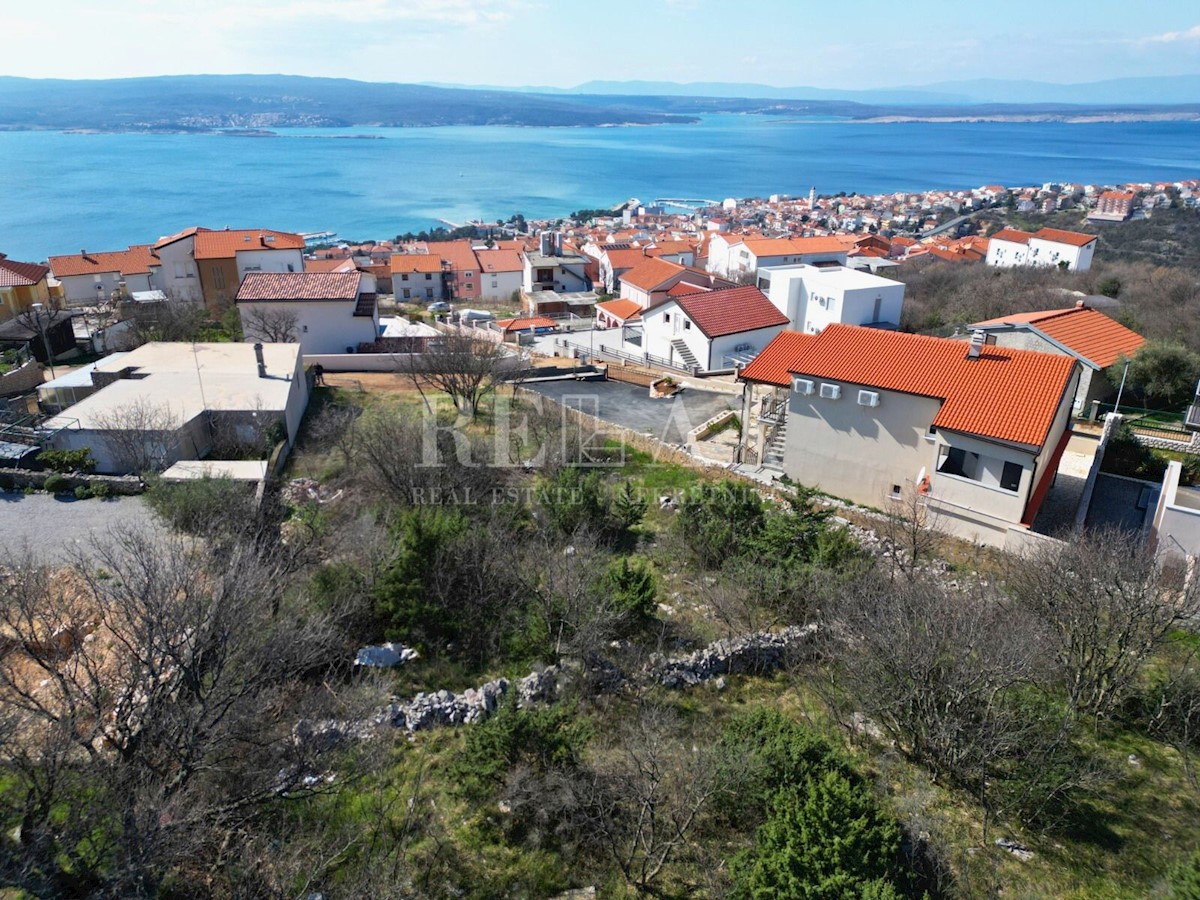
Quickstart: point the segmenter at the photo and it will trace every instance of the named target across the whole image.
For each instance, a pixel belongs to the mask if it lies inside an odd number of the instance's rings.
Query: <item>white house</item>
[[[1049,489],[1070,435],[1071,406],[1079,375],[1077,360],[1068,356],[989,346],[981,340],[970,342],[836,324],[809,338],[789,331],[793,352],[786,366],[791,384],[782,390],[787,412],[772,440],[783,444],[781,469],[793,480],[845,499],[876,507],[915,499],[926,505],[932,526],[967,539],[996,546],[1018,546],[1022,535],[1032,524]],[[758,373],[757,359],[742,374],[771,384],[772,373]],[[774,355],[769,347],[759,358],[766,360]]]
[[[173,235],[161,238],[152,248],[160,260],[159,287],[170,299],[194,302],[203,302],[203,292],[194,255],[195,235],[208,229],[192,227]]]
[[[1004,227],[989,238],[986,264],[994,267],[1049,266],[1064,268],[1071,271],[1087,271],[1091,265],[1097,239],[1094,235],[1044,228],[1032,233]]]
[[[829,264],[846,265],[849,248],[845,242],[835,237],[779,238],[746,237],[725,234],[713,235],[708,246],[707,267],[709,271],[724,277],[736,278],[741,275],[752,273],[761,267],[795,264]]]
[[[303,354],[336,354],[357,352],[359,343],[373,343],[379,334],[376,295],[362,292],[359,272],[344,273],[250,273],[245,276],[237,295],[236,302],[247,341],[284,338],[299,341]]]
[[[479,263],[479,299],[497,302],[509,301],[522,290],[524,268],[520,252],[510,249],[475,249],[475,255]]]
[[[48,261],[52,273],[63,287],[65,304],[69,306],[91,306],[110,299],[114,292],[129,294],[159,289],[161,263],[150,245],[131,245],[126,251],[92,253],[82,250],[76,255],[51,256]]]
[[[101,473],[123,473],[137,467],[134,456],[160,470],[178,461],[200,459],[210,453],[218,435],[231,433],[244,442],[261,442],[272,423],[282,422],[289,443],[294,442],[309,394],[298,344],[198,343],[148,343],[129,353],[115,354],[98,362],[90,369],[90,389],[83,398],[43,424],[56,449],[90,449]]]
[[[668,297],[642,312],[642,351],[659,358],[676,367],[704,371],[731,369],[738,363],[748,362],[770,342],[788,323],[787,317],[772,305],[763,293],[755,287],[742,287]]]
[[[682,266],[664,260],[646,257],[636,266],[626,271],[619,278],[620,287],[619,298],[632,300],[644,309],[664,298],[668,290],[685,279],[690,271]],[[707,288],[706,284],[700,287]]]
[[[898,327],[904,299],[905,284],[844,266],[819,267],[808,265],[789,266],[760,268],[758,272],[759,287],[766,292],[772,304],[789,318],[790,328],[805,333],[816,334],[832,323]]]
[[[588,257],[578,254],[563,254],[558,248],[548,252],[526,251],[521,254],[523,269],[522,290],[527,294],[542,291],[565,293],[585,292],[591,290],[591,282],[587,275]]]

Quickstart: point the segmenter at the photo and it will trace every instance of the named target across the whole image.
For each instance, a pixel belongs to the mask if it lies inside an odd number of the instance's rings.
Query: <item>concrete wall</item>
[[[997,267],[1011,267],[1022,266],[1026,264],[1028,255],[1028,248],[1026,244],[999,240],[993,237],[989,242],[986,260],[987,265]]]
[[[248,319],[253,310],[261,307],[269,312],[285,308],[297,315],[295,338],[300,342],[302,354],[345,353],[348,347],[357,349],[358,344],[374,341],[378,336],[376,324],[372,318],[353,316],[355,301],[298,301],[293,303],[275,302],[261,304],[251,303],[239,303],[238,308],[247,341],[254,342],[253,328]]]
[[[1180,491],[1181,462],[1171,460],[1164,475],[1161,491],[1153,519],[1151,535],[1159,555],[1194,558],[1200,556],[1200,503],[1190,498],[1185,503],[1181,502]]]
[[[194,237],[187,237],[160,248],[157,252],[161,261],[160,274],[161,288],[169,298],[197,302],[203,301],[203,295],[199,276],[193,256],[194,244]]]
[[[124,280],[127,292],[147,291],[152,289],[149,274],[135,274],[124,276],[117,272],[62,277],[59,281],[63,286],[65,306],[92,306],[100,302],[107,302],[114,291],[120,290],[119,285]]]
[[[707,365],[709,370],[727,368],[724,357],[734,352],[735,348],[749,343],[751,349],[747,351],[741,351],[757,354],[785,327],[781,325],[730,335],[722,336],[712,339],[710,346],[710,353]]]
[[[501,302],[509,301],[515,291],[520,291],[522,286],[522,271],[508,271],[506,272],[481,272],[479,280],[479,297],[483,300]]]

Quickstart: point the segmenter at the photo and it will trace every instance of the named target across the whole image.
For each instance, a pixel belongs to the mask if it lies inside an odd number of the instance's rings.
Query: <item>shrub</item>
[[[642,558],[622,556],[609,565],[604,577],[604,589],[610,591],[617,607],[621,612],[629,628],[638,628],[652,618],[655,611],[658,588],[656,577],[648,562]]]
[[[145,496],[147,502],[157,514],[177,529],[188,533],[209,535],[241,533],[256,526],[258,521],[253,494],[246,485],[226,478],[207,478],[175,484],[169,484],[156,479],[151,482]]]
[[[385,623],[389,636],[410,639],[418,635],[427,650],[430,643],[455,639],[465,624],[439,606],[427,581],[440,563],[440,558],[455,538],[465,533],[470,523],[459,511],[433,507],[418,507],[405,513],[396,527],[397,546],[395,560],[376,585],[373,596],[375,611]]]
[[[91,485],[92,496],[101,499],[106,499],[110,497],[112,492],[110,487],[107,483],[99,482]]]
[[[43,488],[46,492],[53,493],[61,493],[67,491],[69,487],[69,483],[66,475],[55,473],[47,477],[43,484]]]
[[[1128,422],[1123,422],[1109,439],[1102,464],[1102,471],[1113,474],[1142,479],[1160,480],[1166,468],[1166,462],[1159,457],[1148,447],[1138,440]]]
[[[582,531],[586,531],[604,540],[616,540],[640,523],[647,509],[647,504],[628,481],[620,491],[613,491],[597,471],[585,471],[579,467],[568,466],[559,470],[556,475],[541,487],[539,501],[549,523],[562,534],[570,536]]]
[[[94,495],[92,489],[87,485],[79,485],[74,490],[74,495],[77,499],[82,500],[91,499]]]
[[[738,555],[762,530],[764,513],[762,500],[751,487],[731,481],[724,481],[716,484],[701,484],[698,490],[686,496],[673,523],[676,533],[681,536],[698,564],[707,568],[717,567],[728,557]]]
[[[39,463],[47,469],[60,473],[84,472],[89,473],[95,471],[96,461],[91,455],[89,447],[76,450],[45,450],[39,453],[36,458]]]
[[[1172,867],[1168,874],[1168,886],[1166,896],[1169,900],[1200,900],[1200,851],[1195,851],[1184,860]]]

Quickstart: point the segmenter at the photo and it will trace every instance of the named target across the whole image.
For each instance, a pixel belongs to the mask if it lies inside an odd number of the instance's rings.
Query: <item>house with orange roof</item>
[[[428,242],[429,254],[440,258],[443,264],[444,277],[448,295],[447,299],[456,304],[467,304],[480,298],[480,274],[479,263],[471,242],[467,240],[454,240],[456,241]]]
[[[202,230],[194,236],[193,255],[198,273],[202,297],[207,308],[213,312],[219,312],[233,303],[243,276],[250,272],[299,273],[304,271],[304,241],[302,235],[265,229],[226,229],[219,230]]]
[[[393,253],[390,259],[390,267],[394,297],[399,302],[418,302],[427,303],[444,300],[448,297],[445,281],[447,269],[439,255],[413,252],[411,253]]]
[[[620,298],[632,300],[644,309],[665,297],[670,289],[686,279],[689,270],[685,267],[664,260],[651,257],[642,257],[640,262],[619,277]]]
[[[734,278],[750,275],[762,267],[795,264],[827,264],[846,265],[849,250],[847,245],[836,237],[774,238],[717,234],[709,242],[706,269],[723,277]]]
[[[691,371],[725,371],[750,361],[788,324],[787,317],[772,305],[765,295],[756,287],[739,287],[666,297],[642,312],[642,347],[644,352],[663,360],[670,366]]]
[[[491,249],[478,249],[474,252],[479,265],[480,277],[480,298],[486,301],[503,302],[511,300],[520,293],[524,269],[519,250],[509,248],[493,248]]]
[[[50,304],[50,297],[48,282],[49,268],[38,263],[22,262],[10,259],[4,254],[0,252],[0,320],[6,320],[28,309],[34,303]]]
[[[787,369],[786,411],[772,441],[780,447],[778,467],[793,480],[852,501],[875,507],[923,502],[933,527],[969,540],[998,547],[1019,547],[1048,493],[1069,438],[1072,401],[1079,381],[1079,365],[1072,356],[988,345],[981,334],[970,342],[835,324],[807,340],[775,338],[796,343],[778,352],[770,345],[742,373],[779,386],[781,368]]]
[[[1080,300],[1072,307],[1009,315],[976,323],[970,328],[983,332],[991,343],[1004,347],[1012,347],[1073,356],[1081,365],[1081,375],[1073,406],[1075,416],[1088,415],[1094,402],[1106,400],[1114,395],[1121,376],[1121,362],[1133,357],[1145,342],[1145,338]]]
[[[379,319],[375,293],[363,292],[362,274],[357,271],[326,273],[281,273],[251,272],[246,274],[236,296],[236,303],[246,340],[273,343],[299,343],[303,354],[346,354],[358,352],[359,345],[373,343],[379,335]]]
[[[162,265],[151,245],[131,245],[127,250],[92,253],[82,249],[79,254],[51,256],[48,261],[53,277],[62,285],[64,304],[70,306],[88,306],[108,300],[115,294],[129,294],[159,289],[159,271]]]
[[[640,321],[642,306],[634,300],[626,299],[616,299],[596,303],[596,319],[595,328],[600,329],[617,328]]]
[[[627,244],[603,245],[599,250],[598,262],[599,268],[599,281],[603,286],[606,293],[618,294],[620,290],[620,280],[623,275],[638,266],[649,258],[645,249]]]
[[[196,235],[209,230],[196,226],[159,239],[151,249],[160,261],[159,278],[159,287],[170,300],[199,303],[203,301],[203,294],[194,252]]]
[[[1051,266],[1072,271],[1086,271],[1090,268],[1098,236],[1088,234],[1048,228],[1044,228],[1032,233],[1010,228],[1004,228],[990,236],[986,260],[987,265],[995,267]]]
[[[1096,205],[1089,213],[1087,217],[1089,221],[1121,222],[1129,218],[1132,214],[1137,196],[1134,191],[1103,191],[1096,199]]]

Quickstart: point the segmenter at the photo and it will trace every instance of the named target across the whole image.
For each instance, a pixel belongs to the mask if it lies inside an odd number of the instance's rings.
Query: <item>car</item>
[[[449,303],[444,301],[435,301],[427,306],[427,311],[431,313],[447,313],[451,311],[451,307]]]

